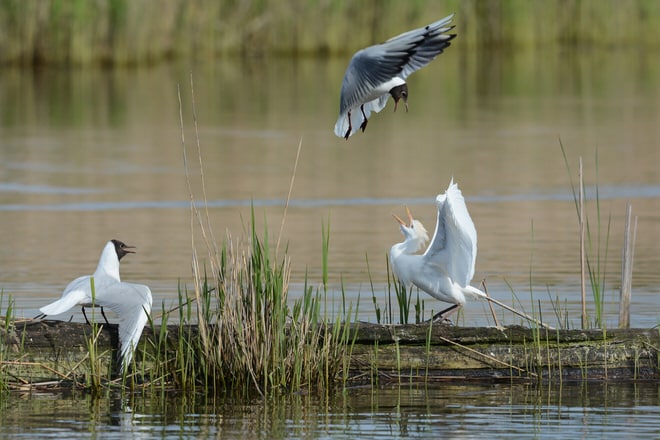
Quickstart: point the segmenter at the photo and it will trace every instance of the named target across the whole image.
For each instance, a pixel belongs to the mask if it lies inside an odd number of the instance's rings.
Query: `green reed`
[[[190,326],[192,315],[192,306],[180,284],[178,294],[178,306],[173,309],[166,309],[163,302],[159,316],[159,325],[155,325],[155,319],[153,315],[149,315],[148,325],[152,332],[152,336],[149,340],[149,346],[144,348],[143,353],[142,373],[143,378],[148,378],[148,383],[151,391],[159,391],[164,392],[172,389],[192,393],[197,385],[197,376],[207,377],[203,373],[203,366],[195,363],[197,346],[196,339],[196,333]],[[170,315],[174,314],[178,312],[178,324],[174,327],[170,327]],[[204,382],[201,386],[207,386]],[[148,363],[148,368],[144,367]]]
[[[603,314],[605,289],[606,269],[608,257],[609,241],[611,229],[611,214],[607,219],[606,228],[603,223],[598,184],[595,187],[595,229],[587,214],[587,204],[585,196],[585,187],[582,166],[582,158],[579,159],[579,167],[577,187],[573,182],[570,166],[564,147],[560,139],[560,146],[566,168],[568,173],[580,229],[580,248],[582,296],[582,328],[588,328],[589,320],[586,310],[586,300],[585,295],[586,281],[588,277],[595,311],[594,326],[598,328],[604,328],[605,324]],[[598,179],[598,156],[596,152],[595,162],[596,168],[596,179]]]
[[[88,360],[88,370],[85,376],[86,380],[86,386],[93,394],[97,394],[101,391],[103,375],[101,358],[98,346],[98,338],[103,327],[96,322],[95,315],[95,301],[96,295],[94,277],[90,277],[90,284],[92,300],[91,307],[91,335],[87,338]]]
[[[564,330],[569,328],[569,324],[568,301],[566,297],[564,299],[563,305],[558,295],[555,295],[554,300],[548,286],[546,286],[546,292],[548,296],[549,301],[552,307],[553,313],[558,323],[558,328]]]
[[[371,295],[372,303],[376,317],[376,321],[379,325],[381,323],[382,315],[382,310],[379,304],[378,304],[376,292],[373,280],[369,263],[368,256],[365,255],[367,267],[367,272],[369,279]]]
[[[102,357],[98,347],[98,339],[103,327],[97,323],[93,321],[91,323],[91,333],[87,339],[88,359],[88,364],[87,374],[85,374],[86,384],[85,383],[86,389],[94,394],[100,393],[102,389],[104,376]]]
[[[396,304],[398,311],[398,324],[408,324],[410,321],[411,304],[415,312],[415,323],[421,323],[424,319],[424,301],[420,299],[418,288],[413,286],[407,286],[398,279],[391,270],[389,258],[386,258],[387,276],[387,285],[386,289],[387,297],[387,302],[386,307],[388,310],[387,316],[390,324],[394,324],[393,312],[393,308]],[[372,301],[377,318],[377,322],[381,324],[381,309],[377,302],[376,296],[372,283]],[[394,292],[395,304],[392,301],[392,292]],[[413,297],[416,299],[413,304]]]
[[[399,314],[399,323],[403,324],[407,324],[409,318],[410,304],[412,296],[412,288],[409,289],[406,285],[401,282],[397,280],[394,284],[394,289],[396,301],[398,306]]]
[[[7,336],[15,333],[14,316],[14,301],[11,296],[9,296],[4,316],[1,317],[0,338],[0,396],[9,390],[9,379],[5,373],[5,359],[9,359],[9,345],[4,343]],[[0,309],[4,305],[5,291],[0,289]]]
[[[217,253],[209,242],[207,263],[215,271],[195,270],[194,290],[179,289],[179,305],[171,310],[162,309],[160,326],[150,317],[149,324],[153,333],[149,348],[144,355],[151,367],[142,373],[149,378],[151,391],[186,390],[192,392],[203,390],[209,393],[232,393],[248,395],[254,392],[263,395],[303,389],[327,394],[344,377],[350,363],[345,354],[352,345],[354,335],[350,330],[352,306],[347,307],[344,295],[340,311],[331,316],[327,286],[312,287],[306,277],[302,296],[292,301],[289,297],[290,264],[288,257],[275,258],[267,240],[268,232],[257,234],[253,208],[246,238],[235,239],[228,233]],[[178,311],[178,325],[175,331],[168,323],[174,311]],[[324,242],[329,243],[328,234],[324,229]],[[199,260],[194,260],[193,267],[200,269]]]
[[[253,208],[247,243],[233,239],[229,233],[221,249],[220,260],[211,266],[219,267],[219,273],[197,280],[195,294],[199,327],[199,350],[195,352],[197,364],[205,365],[210,384],[223,390],[256,391],[264,395],[272,392],[305,388],[324,390],[332,387],[338,375],[349,338],[347,315],[338,314],[333,326],[327,325],[327,295],[325,282],[322,289],[313,289],[306,281],[302,297],[289,304],[289,287],[290,265],[288,257],[274,260],[268,241],[257,234]],[[324,243],[328,236],[324,231]]]

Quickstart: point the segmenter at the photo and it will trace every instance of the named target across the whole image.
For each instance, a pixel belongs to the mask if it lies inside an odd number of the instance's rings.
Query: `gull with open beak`
[[[477,250],[477,233],[458,185],[452,179],[446,191],[436,197],[437,217],[435,233],[424,254],[417,254],[428,240],[428,235],[423,225],[412,217],[410,210],[406,208],[409,222],[407,223],[395,215],[405,240],[392,246],[390,250],[389,257],[394,274],[408,289],[413,285],[435,298],[453,305],[434,315],[433,320],[442,320],[465,304],[467,296],[484,299],[539,325],[547,328],[551,327],[490,297],[484,292],[470,285],[474,275]]]
[[[151,311],[152,297],[150,289],[145,285],[121,282],[119,272],[120,259],[129,253],[134,253],[134,247],[114,239],[107,242],[102,252],[96,269],[93,275],[82,276],[72,281],[65,289],[60,299],[40,308],[41,315],[36,318],[42,318],[49,315],[58,315],[66,312],[75,306],[80,305],[87,321],[84,307],[95,307],[108,308],[118,315],[119,323],[118,327],[120,348],[121,366],[121,372],[126,371]]]

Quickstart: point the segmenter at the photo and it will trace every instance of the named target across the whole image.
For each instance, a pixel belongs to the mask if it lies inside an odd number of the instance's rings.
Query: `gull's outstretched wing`
[[[451,41],[457,35],[453,34],[444,34],[454,28],[454,26],[448,26],[454,16],[453,14],[426,26],[413,30],[392,38],[380,45],[371,47],[382,47],[386,57],[399,65],[401,78],[405,80],[409,75],[427,65],[440,54],[449,46]]]
[[[81,276],[69,283],[58,300],[44,306],[39,309],[43,315],[57,315],[65,312],[77,305],[81,305],[91,302],[91,297],[90,276]]]
[[[144,327],[148,319],[148,315],[151,311],[152,301],[152,296],[149,288],[144,285],[121,282],[109,286],[104,290],[103,299],[97,300],[98,305],[109,308],[117,314],[119,321],[119,336],[121,359],[121,370],[125,372],[125,368],[129,365],[138,342]]]
[[[44,315],[56,315],[64,313],[79,304],[84,303],[87,297],[85,290],[72,290],[65,296],[60,297],[59,299],[51,303],[40,308],[39,311]]]
[[[426,265],[444,267],[447,275],[456,283],[462,286],[468,286],[473,276],[477,250],[477,236],[475,227],[466,207],[465,201],[459,188],[452,180],[446,192],[437,196],[436,200],[438,209],[438,215],[435,232],[432,240],[424,255],[424,261]]]
[[[368,47],[357,52],[352,58],[345,73],[341,89],[339,118],[335,126],[335,134],[342,138],[348,129],[348,112],[351,111],[352,135],[360,126],[365,117],[356,109],[364,104],[364,116],[369,117],[371,111],[379,112],[387,103],[389,89],[402,84],[409,75],[425,66],[448,47],[455,34],[443,34],[454,27],[446,25],[453,19],[453,14],[424,27],[413,30],[392,38],[383,43]]]
[[[352,58],[346,71],[342,85],[340,104],[340,113],[374,99],[382,94],[387,93],[392,86],[386,87],[374,96],[376,89],[381,89],[383,84],[390,82],[393,78],[400,77],[403,81],[411,74],[425,66],[450,45],[451,40],[456,35],[443,33],[452,30],[453,26],[445,27],[453,18],[453,14],[432,24],[413,30],[392,38],[383,43],[368,47],[357,52]]]

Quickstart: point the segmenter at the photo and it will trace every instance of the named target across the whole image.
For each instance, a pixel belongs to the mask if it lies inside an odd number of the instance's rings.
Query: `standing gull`
[[[348,66],[342,84],[339,116],[334,129],[335,135],[348,139],[358,128],[365,131],[371,111],[378,112],[384,108],[390,94],[395,102],[394,111],[402,98],[407,111],[408,88],[405,80],[409,75],[427,65],[448,46],[456,34],[444,34],[455,27],[450,24],[453,14],[426,26],[407,32],[392,38],[381,44],[370,46],[355,53]]]
[[[121,365],[121,373],[129,366],[152,306],[152,296],[149,288],[144,285],[121,282],[119,272],[119,263],[122,257],[129,253],[134,253],[133,246],[129,246],[118,240],[113,239],[106,244],[101,254],[96,270],[93,275],[82,276],[72,281],[65,289],[60,299],[41,308],[39,318],[49,315],[57,315],[65,312],[77,305],[84,307],[105,307],[115,312],[119,318],[119,334]],[[94,287],[94,295],[92,295],[92,280]]]

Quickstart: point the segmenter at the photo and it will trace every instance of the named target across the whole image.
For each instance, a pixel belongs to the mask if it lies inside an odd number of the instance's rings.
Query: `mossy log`
[[[460,327],[437,325],[431,327],[427,324],[395,326],[368,325],[360,325],[351,355],[351,377],[387,378],[398,381],[411,380],[437,381],[442,380],[482,380],[498,381],[517,380],[532,381],[555,380],[660,380],[658,350],[660,346],[660,334],[658,330],[642,329],[583,330],[551,330],[513,326],[500,329],[492,327]]]
[[[660,346],[660,332],[649,329],[577,330],[549,330],[516,326],[499,329],[420,324],[414,325],[386,325],[355,323],[351,325],[352,344],[346,349],[347,383],[370,383],[388,381],[445,381],[478,380],[482,381],[605,380],[660,380],[658,353]],[[110,376],[116,370],[117,326],[113,325],[100,325],[96,334],[89,324],[55,321],[40,321],[27,324],[17,322],[10,330],[0,329],[0,376],[17,383],[31,384],[49,381],[78,380],[90,370],[89,341],[95,336],[98,356],[96,365]],[[167,333],[168,345],[175,348],[181,330],[179,326],[169,326]],[[141,350],[149,351],[154,339],[151,329],[146,328],[141,338]],[[196,337],[197,328],[193,326],[184,328],[186,338]],[[143,358],[138,354],[138,363],[148,363],[149,356]],[[150,368],[143,365],[145,372]]]

